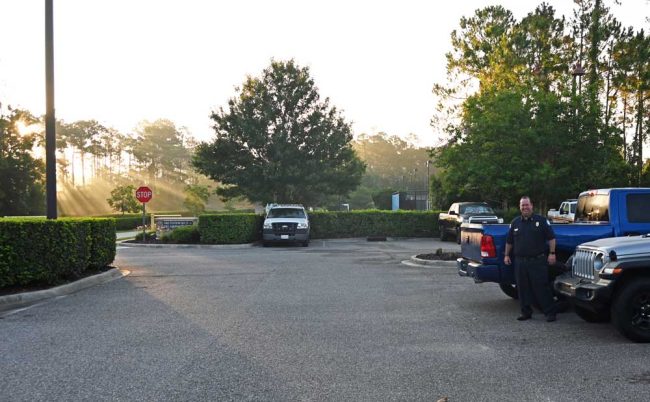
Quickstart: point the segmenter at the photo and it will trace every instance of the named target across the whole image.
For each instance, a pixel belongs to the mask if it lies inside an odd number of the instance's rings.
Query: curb
[[[126,241],[133,239],[123,239],[115,241],[117,245],[125,247],[163,248],[220,248],[243,249],[253,247],[260,247],[263,245],[259,242],[248,243],[240,244],[185,244],[163,243],[148,244],[144,243],[127,243]],[[360,242],[364,243],[373,242],[373,240],[368,240],[368,237],[356,237],[350,238],[309,239],[313,242],[328,240],[327,241],[332,243],[343,242]],[[399,237],[386,237],[386,242],[414,239],[419,239],[421,238]]]
[[[129,275],[131,271],[114,268],[106,272],[81,279],[71,283],[39,291],[27,292],[4,296],[0,296],[0,312],[28,306],[47,299],[66,295],[100,284],[106,283],[119,278]]]
[[[220,248],[241,249],[255,247],[259,246],[255,243],[239,244],[172,244],[162,244],[130,243],[122,242],[118,241],[116,244],[123,247],[144,248],[202,248],[209,249],[214,248],[218,249]]]
[[[423,266],[444,267],[456,267],[456,261],[430,260],[426,260],[418,258],[415,254],[408,260],[401,261],[403,264],[413,266]]]

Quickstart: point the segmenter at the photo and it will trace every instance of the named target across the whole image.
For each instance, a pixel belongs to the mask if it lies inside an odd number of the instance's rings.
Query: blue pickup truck
[[[556,238],[557,265],[549,267],[549,277],[552,281],[567,269],[564,264],[580,244],[602,238],[637,235],[650,233],[650,188],[613,188],[586,191],[580,194],[575,215],[575,223],[552,225]],[[513,266],[503,264],[503,256],[509,224],[462,224],[461,229],[461,249],[462,257],[457,259],[457,267],[460,275],[473,278],[476,283],[489,282],[497,282],[504,293],[513,298],[517,298]]]

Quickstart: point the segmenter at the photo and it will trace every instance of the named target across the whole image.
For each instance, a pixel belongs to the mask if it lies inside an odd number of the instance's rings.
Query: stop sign
[[[152,190],[148,187],[144,186],[140,186],[136,191],[135,195],[137,200],[141,202],[141,203],[145,203],[151,200],[152,196]]]

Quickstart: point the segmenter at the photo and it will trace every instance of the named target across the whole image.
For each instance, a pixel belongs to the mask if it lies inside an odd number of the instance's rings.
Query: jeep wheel
[[[637,277],[632,281],[627,282],[615,299],[612,308],[612,315],[613,323],[620,332],[629,339],[638,342],[650,342],[650,278]]]
[[[445,241],[447,240],[447,236],[445,228],[441,225],[439,225],[439,233],[440,241]]]
[[[577,305],[574,305],[574,310],[578,316],[587,322],[593,323],[606,322],[610,321],[611,316],[609,311],[605,310],[596,312],[589,310]]]
[[[516,286],[508,283],[499,283],[499,286],[504,293],[508,296],[514,299],[518,299],[518,292]]]

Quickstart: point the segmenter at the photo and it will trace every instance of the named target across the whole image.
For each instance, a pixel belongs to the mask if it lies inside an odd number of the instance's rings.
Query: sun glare
[[[20,136],[25,136],[35,134],[42,131],[42,124],[37,123],[27,124],[24,120],[20,120],[15,123],[16,130]]]

